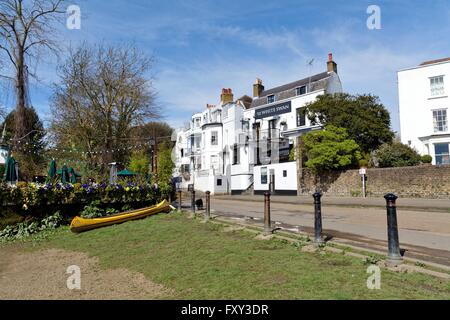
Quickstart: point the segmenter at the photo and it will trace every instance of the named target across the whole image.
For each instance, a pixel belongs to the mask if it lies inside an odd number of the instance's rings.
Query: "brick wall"
[[[403,197],[428,198],[439,198],[441,199],[450,198],[450,165],[439,166],[425,165],[413,167],[368,169],[366,187],[367,195],[373,197],[379,197],[391,192]],[[325,194],[333,196],[362,196],[362,182],[359,174],[359,170],[347,170],[349,171],[334,172],[320,178],[319,187],[321,191]],[[311,171],[307,169],[301,169],[299,172],[299,195],[312,194],[316,189],[315,178]]]

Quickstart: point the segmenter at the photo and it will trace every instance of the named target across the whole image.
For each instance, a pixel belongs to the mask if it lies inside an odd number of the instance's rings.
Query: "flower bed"
[[[0,205],[3,207],[13,207],[20,208],[22,212],[32,212],[32,209],[37,207],[41,208],[46,206],[65,205],[83,205],[88,204],[95,200],[99,200],[104,204],[121,204],[142,202],[143,203],[154,203],[167,196],[165,191],[162,193],[148,184],[143,184],[139,185],[134,183],[129,182],[110,185],[104,183],[98,184],[62,184],[58,183],[50,184],[20,183],[16,186],[0,185]]]

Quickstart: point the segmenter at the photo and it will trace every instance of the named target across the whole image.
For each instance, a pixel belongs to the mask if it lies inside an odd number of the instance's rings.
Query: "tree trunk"
[[[24,53],[22,48],[19,48],[19,57],[17,65],[16,85],[17,93],[17,102],[15,118],[15,139],[14,146],[17,147],[19,142],[18,139],[24,137],[26,133],[25,122],[26,87],[25,74],[25,68]]]

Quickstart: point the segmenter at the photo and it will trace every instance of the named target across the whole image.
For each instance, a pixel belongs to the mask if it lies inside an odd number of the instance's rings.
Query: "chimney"
[[[328,57],[327,68],[328,73],[335,72],[333,73],[337,73],[337,64],[333,61],[333,57],[332,53],[329,53]]]
[[[228,103],[233,102],[234,97],[233,96],[232,89],[228,88],[228,89],[223,88],[225,89],[222,89],[221,98],[221,104],[224,105]]]
[[[255,98],[260,97],[261,94],[264,90],[264,86],[262,84],[262,80],[257,78],[255,84],[253,86],[253,97]]]

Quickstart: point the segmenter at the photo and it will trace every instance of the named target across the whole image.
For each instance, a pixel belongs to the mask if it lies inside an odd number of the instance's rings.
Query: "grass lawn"
[[[254,239],[254,234],[240,231],[230,232],[222,232],[223,226],[214,224],[203,224],[196,220],[191,220],[179,213],[163,214],[136,221],[79,234],[73,234],[66,228],[61,229],[48,240],[34,247],[29,244],[25,246],[31,249],[56,248],[84,252],[99,259],[101,268],[124,268],[142,273],[149,279],[175,291],[168,299],[186,299],[434,299],[450,299],[450,282],[420,274],[400,274],[382,270],[380,290],[368,290],[366,284],[369,274],[366,273],[367,265],[355,258],[333,253],[304,253],[294,246],[278,240],[260,241]]]

